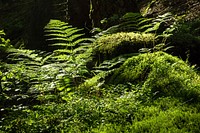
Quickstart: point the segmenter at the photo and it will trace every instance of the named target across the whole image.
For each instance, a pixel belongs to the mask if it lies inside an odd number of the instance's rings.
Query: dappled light
[[[186,132],[200,132],[200,74],[199,70],[200,64],[200,30],[199,9],[200,5],[198,1],[178,0],[171,2],[164,0],[119,0],[114,2],[110,0],[91,0],[87,1],[75,0],[38,1],[28,0],[29,1],[0,0],[0,132],[5,133],[36,133],[41,132],[60,133],[137,133],[150,132],[154,133],[167,132],[173,133]]]

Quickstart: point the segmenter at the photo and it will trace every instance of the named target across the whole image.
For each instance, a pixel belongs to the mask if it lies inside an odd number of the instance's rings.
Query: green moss
[[[141,55],[130,58],[118,69],[113,74],[108,82],[112,84],[126,83],[130,82],[134,84],[140,84],[142,88],[143,88],[145,92],[149,93],[155,97],[166,96],[171,96],[180,97],[184,99],[185,100],[193,100],[199,97],[200,79],[200,78],[193,69],[189,66],[183,61],[178,58],[163,52],[154,52],[156,53],[141,54]]]
[[[152,47],[154,43],[155,39],[155,35],[153,34],[136,33],[132,32],[124,33],[126,32],[123,32],[119,33],[103,36],[98,39],[95,43],[95,45],[99,46],[97,48],[95,51],[95,55],[99,55],[100,57],[101,58],[106,59],[110,59],[117,56],[124,54],[133,53],[138,53],[138,50],[141,48],[148,47]]]
[[[123,103],[121,107],[119,105],[115,107],[115,112],[119,112],[118,116],[113,117],[112,120],[119,118],[120,118],[120,115],[124,115],[124,117],[120,119],[122,120],[122,119],[126,118],[126,122],[125,123],[124,121],[122,125],[119,121],[117,122],[103,123],[97,130],[97,128],[93,130],[94,132],[99,133],[99,132],[106,133],[115,133],[115,131],[119,132],[132,133],[141,133],[145,132],[158,133],[163,133],[168,132],[173,133],[182,132],[180,133],[191,132],[199,132],[199,120],[200,116],[198,112],[193,106],[187,105],[182,103],[176,99],[168,97],[166,98],[160,98],[156,100],[152,103],[147,104],[149,105],[141,104],[136,104],[138,103],[133,100],[135,98],[131,97],[128,97],[128,99],[133,101],[126,101],[126,103]],[[124,114],[123,114],[121,110],[125,111],[123,110],[127,109],[125,114],[129,117],[127,119]],[[129,122],[130,118],[133,121]],[[131,106],[136,108],[130,108]],[[111,113],[109,117],[112,117]],[[128,105],[129,109],[127,107]],[[116,102],[117,104],[117,99]]]
[[[197,129],[199,123],[198,118],[199,120],[200,116],[199,114],[188,112],[190,111],[185,112],[181,110],[178,108],[175,109],[171,109],[167,111],[160,111],[158,115],[153,117],[146,117],[149,119],[143,119],[142,121],[138,121],[131,126],[131,130],[137,132],[147,132],[145,131],[152,132],[159,132],[157,133],[164,132],[185,132],[183,133],[187,132],[194,131],[192,132],[199,131],[198,127]],[[152,109],[154,107],[149,107],[145,109],[147,110],[147,111]],[[188,126],[189,125],[191,126]]]
[[[104,80],[105,78],[108,74],[104,72],[102,72],[96,75],[91,78],[88,79],[83,83],[78,86],[79,91],[80,95],[88,97],[86,96],[92,96],[97,97],[95,96],[100,96],[102,92],[102,89],[100,89],[104,83]]]

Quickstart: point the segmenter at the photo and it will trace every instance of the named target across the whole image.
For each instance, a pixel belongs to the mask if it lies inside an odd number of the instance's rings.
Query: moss
[[[108,73],[102,72],[96,75],[91,78],[87,79],[84,83],[80,84],[78,87],[80,94],[78,95],[87,96],[85,97],[90,96],[100,96],[102,92],[103,91],[99,88],[102,88],[102,85],[104,85],[104,78],[108,75],[106,74]]]
[[[192,132],[199,132],[199,122],[200,115],[196,109],[194,107],[190,106],[184,105],[179,101],[177,99],[171,98],[161,98],[156,100],[154,105],[150,105],[136,104],[135,106],[135,101],[131,101],[132,97],[128,97],[129,101],[125,101],[121,106],[121,108],[119,102],[115,102],[119,104],[117,107],[115,104],[115,112],[119,112],[118,116],[114,116],[114,117],[110,114],[108,116],[113,117],[112,120],[119,118],[124,115],[118,122],[113,121],[109,123],[102,123],[101,127],[93,131],[96,133],[102,132],[111,133],[117,132],[132,133],[141,133],[145,132],[158,133],[163,133],[167,132],[174,133],[181,132],[179,133]],[[128,114],[129,117],[125,120],[127,121],[122,123],[124,124],[119,123],[126,118],[124,114]],[[130,119],[132,120],[129,124],[128,120]],[[122,112],[126,112],[124,110],[124,108],[127,112],[123,114]]]
[[[163,52],[154,52],[156,53],[141,54],[141,55],[130,58],[118,69],[113,74],[108,82],[109,83],[113,84],[126,83],[130,82],[134,84],[140,84],[140,85],[144,90],[144,92],[150,93],[150,95],[154,97],[169,96],[180,97],[185,100],[191,101],[191,100],[195,101],[199,98],[200,78],[193,69],[189,66],[183,61],[178,58]]]
[[[142,121],[138,121],[134,123],[131,127],[131,130],[135,132],[147,132],[145,131],[152,132],[175,132],[173,133],[180,132],[188,132],[192,131],[193,132],[197,132],[199,131],[198,127],[199,122],[198,120],[200,117],[200,115],[195,113],[192,113],[188,111],[182,111],[181,108],[172,108],[167,111],[160,111],[158,115],[156,116],[155,114],[151,117],[147,117],[147,119],[143,119]],[[156,107],[148,107],[144,109],[144,110],[148,111],[154,109]],[[150,112],[147,112],[147,113],[148,114]],[[188,126],[189,125],[191,126]]]
[[[155,35],[153,34],[138,33],[130,32],[126,33],[124,32],[120,32],[122,33],[117,33],[100,37],[95,43],[96,46],[98,46],[95,51],[95,55],[98,56],[100,56],[100,59],[110,59],[114,57],[116,57],[123,54],[136,53],[138,53],[138,50],[141,48],[148,47],[152,47],[154,43],[155,39]]]

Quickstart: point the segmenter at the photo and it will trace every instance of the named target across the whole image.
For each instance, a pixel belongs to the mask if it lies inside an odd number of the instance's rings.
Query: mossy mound
[[[108,83],[115,84],[122,84],[130,82],[130,83],[140,85],[143,90],[148,93],[150,92],[150,95],[153,95],[157,97],[164,96],[171,96],[184,98],[186,100],[196,100],[199,98],[200,86],[200,79],[199,75],[197,75],[193,68],[189,66],[183,61],[178,58],[163,52],[154,52],[156,53],[151,53],[143,54],[130,58],[118,69],[117,69],[108,81]]]
[[[110,59],[114,57],[116,57],[123,54],[136,53],[138,53],[138,50],[142,48],[148,47],[152,47],[154,43],[155,39],[155,35],[153,34],[138,33],[130,32],[126,33],[124,32],[120,32],[122,33],[117,33],[104,36],[100,37],[95,43],[96,46],[99,46],[94,50],[95,56],[100,57],[101,60]]]

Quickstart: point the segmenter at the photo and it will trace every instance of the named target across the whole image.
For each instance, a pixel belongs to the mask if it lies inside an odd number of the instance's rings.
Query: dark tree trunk
[[[44,32],[44,29],[43,29],[45,26],[49,21],[52,17],[53,11],[52,13],[53,5],[52,0],[35,0],[32,8],[32,12],[30,17],[30,21],[28,37],[28,41],[27,48],[34,49],[41,49],[45,50],[47,46],[43,45],[45,44]]]
[[[90,28],[91,26],[90,17],[89,19],[90,7],[90,0],[69,0],[68,6],[69,10],[69,23],[73,25],[74,26],[79,27]]]

